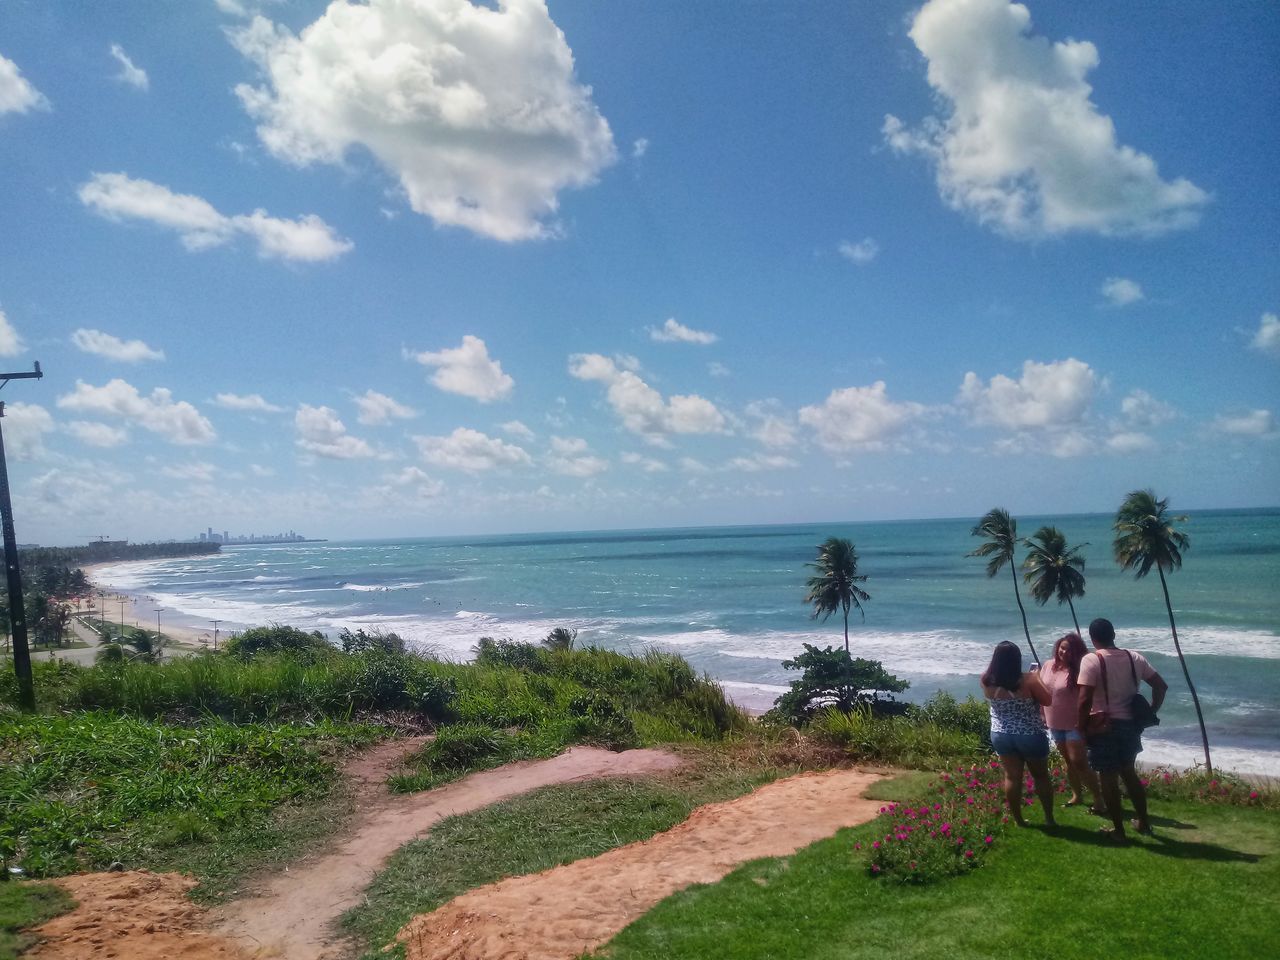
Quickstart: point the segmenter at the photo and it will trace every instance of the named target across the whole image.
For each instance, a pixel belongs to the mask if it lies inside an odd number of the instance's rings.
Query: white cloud
[[[239,395],[232,393],[218,393],[214,401],[215,405],[227,409],[239,411],[275,413],[283,412],[284,408],[273,404],[267,401],[259,394]]]
[[[0,356],[9,357],[19,355],[25,348],[25,344],[8,319],[4,311],[0,308]]]
[[[1213,428],[1220,433],[1236,436],[1257,437],[1269,436],[1276,432],[1276,422],[1274,414],[1268,409],[1255,409],[1238,414],[1225,414],[1217,416],[1213,422]]]
[[[118,43],[112,43],[110,49],[110,54],[119,64],[121,68],[115,79],[141,91],[147,91],[149,87],[149,79],[146,71],[136,66]]]
[[[698,476],[705,475],[711,472],[710,468],[700,461],[691,457],[685,456],[680,459],[679,464],[680,468],[683,472]]]
[[[1168,422],[1176,418],[1176,411],[1169,405],[1157,399],[1142,389],[1134,389],[1122,400],[1121,411],[1128,423],[1136,427],[1154,427]]]
[[[163,437],[172,443],[182,445],[208,444],[217,437],[212,424],[188,401],[173,402],[171,390],[156,387],[149,396],[143,397],[133,385],[117,377],[99,388],[78,380],[74,391],[57,399],[58,407],[78,412],[118,417]]]
[[[517,420],[513,420],[502,424],[501,429],[510,436],[527,442],[533,440],[537,434],[521,421]]]
[[[295,415],[296,445],[306,451],[329,459],[367,459],[377,457],[377,453],[367,442],[348,433],[345,425],[334,410],[326,406],[317,407],[306,404],[300,404]]]
[[[844,241],[839,244],[837,249],[839,254],[853,263],[860,266],[868,264],[875,259],[880,251],[879,245],[872,237],[867,237],[857,242]]]
[[[1024,362],[1021,378],[1016,381],[1004,375],[995,375],[986,386],[974,372],[966,373],[956,403],[968,410],[976,422],[1018,429],[1063,427],[1081,422],[1090,407],[1097,387],[1097,377],[1087,364],[1072,358],[1045,364],[1029,360]]]
[[[1114,306],[1126,306],[1145,299],[1145,295],[1140,285],[1131,279],[1116,277],[1110,277],[1105,280],[1100,289],[1103,296]]]
[[[669,468],[664,462],[633,452],[629,451],[621,454],[620,458],[623,463],[640,467],[644,472],[651,473],[667,472]]]
[[[141,340],[124,341],[112,335],[94,329],[80,328],[72,333],[71,342],[81,351],[117,361],[132,363],[151,360],[164,360],[165,356],[162,350],[154,349]]]
[[[365,147],[401,183],[412,209],[444,225],[458,226],[507,242],[550,235],[544,221],[556,213],[560,190],[588,185],[617,157],[610,128],[591,100],[591,90],[576,80],[572,53],[542,0],[505,0],[496,7],[464,0],[332,0],[325,12],[298,35],[260,16],[231,35],[236,47],[261,68],[262,86],[240,85],[235,89],[247,112],[258,122],[258,138],[278,159],[299,166],[321,163],[340,164],[351,148]]]
[[[724,431],[726,424],[724,416],[711,401],[696,395],[676,395],[665,401],[660,393],[646,383],[635,372],[619,369],[613,360],[598,354],[574,354],[569,359],[569,373],[577,379],[600,382],[607,385],[607,400],[626,428],[655,442],[663,443],[665,434],[704,434]]]
[[[126,442],[130,436],[126,428],[117,428],[105,423],[77,420],[66,423],[66,430],[81,442],[89,446],[104,448],[116,447]]]
[[[367,425],[379,425],[387,423],[392,419],[408,419],[416,416],[417,412],[411,408],[399,403],[389,396],[370,389],[364,394],[353,398],[358,410],[358,422]]]
[[[830,453],[845,453],[860,449],[879,449],[926,411],[921,404],[911,402],[895,403],[888,398],[885,381],[877,381],[869,386],[834,389],[823,404],[803,407],[797,412],[800,423],[816,430],[818,444]]]
[[[1155,440],[1145,433],[1134,431],[1123,431],[1112,435],[1106,439],[1107,449],[1112,452],[1123,455],[1153,451],[1158,447]]]
[[[1255,349],[1273,356],[1280,357],[1280,317],[1273,313],[1264,313],[1261,317],[1259,327],[1253,338],[1251,346]],[[0,320],[4,316],[0,314]],[[0,337],[0,343],[4,339]]]
[[[1152,157],[1118,142],[1111,117],[1099,112],[1085,77],[1099,62],[1098,50],[1088,41],[1067,40],[1051,44],[1045,37],[1033,35],[1027,7],[1007,0],[930,0],[916,14],[909,34],[928,63],[928,83],[949,108],[944,119],[928,118],[920,130],[911,131],[895,116],[887,116],[882,133],[895,152],[919,152],[936,164],[937,185],[946,203],[1013,237],[1032,237],[1080,231],[1109,235],[1154,235],[1194,225],[1209,195],[1186,179],[1163,181]]]
[[[447,436],[415,436],[414,439],[424,460],[435,465],[472,472],[480,472],[498,468],[529,464],[532,460],[523,448],[486,435],[476,430],[459,427]]]
[[[249,466],[250,471],[254,476],[262,478],[274,476],[276,472],[274,468],[254,463],[250,463]]]
[[[1048,437],[1048,450],[1054,456],[1060,458],[1073,458],[1085,456],[1093,452],[1095,448],[1094,444],[1083,432],[1073,429],[1063,431],[1052,434]]]
[[[635,159],[640,159],[644,157],[648,150],[650,143],[647,138],[639,138],[634,141],[632,148],[632,157]]]
[[[710,376],[717,377],[727,377],[731,375],[731,371],[727,366],[720,362],[716,361],[708,362],[707,369]]]
[[[333,260],[352,249],[353,244],[337,235],[331,227],[316,215],[304,215],[295,220],[272,218],[260,209],[248,215],[225,216],[201,197],[189,194],[176,194],[165,187],[147,180],[131,178],[123,173],[96,173],[77,191],[81,202],[103,217],[113,220],[141,219],[178,232],[181,242],[189,251],[200,251],[227,244],[238,235],[248,235],[257,242],[259,257],[309,262]]]
[[[459,347],[445,349],[438,352],[417,352],[405,351],[405,356],[425,366],[437,368],[430,381],[439,389],[475,399],[483,403],[505,398],[510,395],[515,381],[503,371],[499,362],[490,358],[484,340],[468,334],[464,336]]]
[[[5,405],[5,422],[4,429],[7,452],[17,460],[26,461],[39,459],[44,454],[43,435],[54,430],[54,421],[48,411],[39,405],[20,402],[12,402]]]
[[[444,483],[429,476],[426,472],[415,466],[407,466],[399,471],[385,475],[385,480],[388,488],[400,493],[407,493],[417,500],[435,500],[443,494],[446,488]]]
[[[217,468],[212,463],[193,461],[180,464],[170,464],[161,468],[161,473],[167,477],[197,483],[207,483],[212,480]]]
[[[49,102],[30,82],[25,79],[16,63],[0,55],[0,115],[7,113],[26,113],[32,110],[46,110],[50,108]]]
[[[797,443],[794,423],[775,412],[779,407],[778,401],[757,401],[747,405],[745,411],[747,415],[756,419],[758,423],[751,433],[756,440],[766,447],[773,449],[789,448]]]
[[[661,328],[648,328],[651,339],[658,342],[681,342],[702,345],[714,344],[719,339],[716,334],[709,332],[696,330],[683,325],[673,318],[668,318]]]
[[[584,478],[596,475],[608,469],[608,462],[588,453],[589,447],[586,441],[580,438],[566,438],[552,436],[550,442],[552,452],[547,461],[549,468],[555,472],[563,475]]]
[[[770,454],[756,453],[749,456],[738,457],[731,459],[726,468],[732,471],[753,473],[762,471],[794,468],[798,466],[797,462],[785,456]]]

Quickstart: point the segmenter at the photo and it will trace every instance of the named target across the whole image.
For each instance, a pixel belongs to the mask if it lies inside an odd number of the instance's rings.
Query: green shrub
[[[489,637],[481,637],[474,650],[476,664],[483,666],[505,666],[524,671],[535,673],[549,672],[549,665],[546,651],[533,644],[520,642],[509,639],[496,639]]]
[[[979,762],[989,755],[979,735],[939,725],[930,721],[908,716],[878,717],[866,706],[846,712],[831,709],[818,714],[808,727],[809,734],[819,741],[841,747],[853,757],[860,760],[928,769],[934,769],[964,762]]]
[[[568,711],[573,720],[572,741],[591,743],[610,749],[620,750],[638,746],[639,739],[633,722],[623,711],[619,704],[611,698],[595,692],[589,692],[576,697],[568,704]]]
[[[434,740],[422,751],[421,758],[423,764],[430,769],[453,771],[473,769],[496,762],[502,762],[515,752],[513,737],[503,730],[476,723],[460,723],[441,729]]]
[[[406,642],[398,634],[377,629],[367,632],[361,628],[352,633],[349,629],[343,628],[337,636],[343,653],[356,653],[379,652],[385,654],[406,654]]]
[[[990,712],[986,702],[971,695],[963,701],[959,701],[951,694],[945,691],[939,691],[923,704],[913,709],[911,714],[941,727],[959,730],[980,735],[985,742],[989,742],[990,726]]]
[[[223,650],[227,655],[241,659],[249,659],[261,654],[274,653],[286,653],[313,659],[330,653],[334,650],[323,634],[318,631],[308,633],[295,628],[278,624],[272,624],[265,627],[256,627],[233,635],[225,642]]]
[[[882,692],[894,693],[905,691],[910,684],[886,672],[880,662],[851,656],[848,651],[829,647],[822,649],[804,643],[804,652],[782,664],[785,669],[802,671],[800,678],[790,683],[790,689],[777,700],[771,713],[788,722],[798,725],[808,722],[817,712],[831,708],[847,713],[858,707],[865,707],[879,713],[901,713],[906,709],[890,697],[885,700],[878,695]]]

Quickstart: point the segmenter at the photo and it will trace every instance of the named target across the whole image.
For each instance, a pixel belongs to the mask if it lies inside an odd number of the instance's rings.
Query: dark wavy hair
[[[1081,660],[1087,653],[1086,645],[1078,633],[1070,632],[1061,637],[1055,644],[1053,652],[1052,668],[1055,672],[1066,668],[1069,674],[1069,686],[1073,687],[1077,685]]]
[[[1023,676],[1021,650],[1015,643],[1003,641],[996,645],[990,663],[981,678],[983,685],[990,687],[1002,687],[1014,693],[1018,688]]]

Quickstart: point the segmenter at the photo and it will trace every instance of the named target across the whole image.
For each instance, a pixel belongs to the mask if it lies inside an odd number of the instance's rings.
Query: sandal
[[[1112,826],[1099,827],[1098,832],[1101,837],[1116,845],[1126,845],[1130,842],[1128,836],[1122,830],[1118,830]]]
[[[1147,836],[1154,836],[1154,829],[1148,824],[1144,829],[1136,818],[1130,821],[1130,826],[1139,834]]]
[[[1107,816],[1105,808],[1092,804],[1087,807],[1087,813],[1094,816],[1105,817]]]

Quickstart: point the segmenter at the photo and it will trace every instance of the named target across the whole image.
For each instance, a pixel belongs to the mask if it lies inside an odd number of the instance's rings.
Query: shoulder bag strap
[[[1108,712],[1111,705],[1107,680],[1107,674],[1105,666],[1105,660],[1100,653],[1095,654],[1099,662],[1104,693],[1107,703]]]
[[[1127,648],[1125,651],[1131,667],[1131,673],[1133,678],[1135,694],[1140,691],[1139,682],[1136,673],[1136,666],[1131,652]]]

